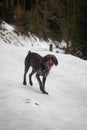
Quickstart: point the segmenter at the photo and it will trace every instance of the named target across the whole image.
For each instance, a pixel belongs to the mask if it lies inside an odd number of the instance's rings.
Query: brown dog
[[[32,71],[29,75],[29,81],[30,85],[33,85],[32,80],[32,76],[35,72],[36,73],[36,77],[39,83],[40,89],[42,92],[42,93],[47,94],[48,94],[45,90],[45,83],[47,75],[48,75],[51,68],[54,64],[57,65],[58,64],[58,60],[57,59],[54,55],[50,54],[47,55],[43,57],[40,55],[36,53],[32,52],[29,51],[29,52],[26,57],[25,60],[25,66],[24,79],[23,84],[26,85],[26,75],[30,66],[32,67]],[[42,76],[43,80],[41,82],[40,76]]]

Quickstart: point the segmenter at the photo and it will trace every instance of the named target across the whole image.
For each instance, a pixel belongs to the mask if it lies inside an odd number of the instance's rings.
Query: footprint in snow
[[[25,103],[30,103],[31,100],[30,99],[26,99]]]
[[[31,103],[31,100],[30,99],[26,99],[25,103]],[[40,105],[37,103],[33,103],[38,106]]]
[[[35,105],[40,105],[37,103],[35,103]]]

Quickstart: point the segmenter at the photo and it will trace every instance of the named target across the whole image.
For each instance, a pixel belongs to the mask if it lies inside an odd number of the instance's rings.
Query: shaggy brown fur
[[[58,64],[58,60],[57,59],[54,55],[50,54],[47,55],[43,57],[40,55],[36,53],[32,52],[29,51],[29,52],[26,57],[25,60],[25,66],[24,79],[23,84],[26,85],[26,75],[31,65],[32,69],[32,71],[29,75],[29,81],[30,85],[33,85],[32,80],[32,76],[35,72],[36,73],[36,77],[39,83],[40,89],[42,92],[42,93],[47,94],[49,93],[45,91],[45,84],[46,78],[48,75],[51,68],[54,64],[57,65]],[[43,78],[41,82],[40,76],[43,76],[41,77]]]

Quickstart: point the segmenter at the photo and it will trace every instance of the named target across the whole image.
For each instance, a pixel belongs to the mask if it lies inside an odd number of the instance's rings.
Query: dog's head
[[[49,54],[43,57],[43,64],[50,70],[53,65],[58,65],[58,60],[57,59],[54,55],[50,54]]]

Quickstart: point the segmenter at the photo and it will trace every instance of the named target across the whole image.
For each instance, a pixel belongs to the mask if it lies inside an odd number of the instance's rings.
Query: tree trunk
[[[53,44],[50,44],[49,47],[49,51],[53,51]]]
[[[20,6],[20,0],[17,0],[17,6]]]
[[[8,7],[8,6],[9,2],[8,4],[9,0],[6,0],[6,7]]]
[[[23,0],[22,4],[22,8],[24,12],[25,10],[25,0]]]

